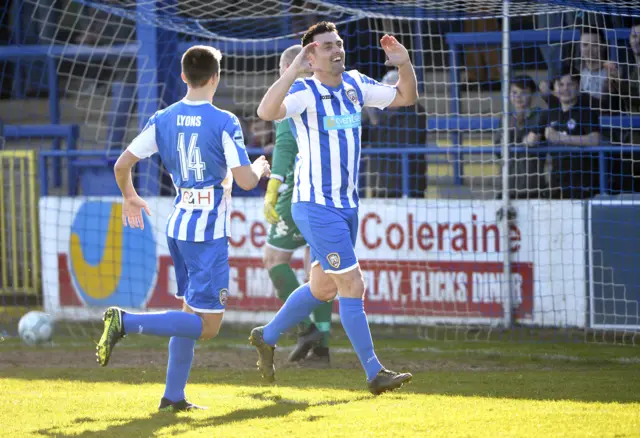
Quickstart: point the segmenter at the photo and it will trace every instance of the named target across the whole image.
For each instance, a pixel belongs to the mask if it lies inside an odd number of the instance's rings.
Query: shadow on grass
[[[414,373],[413,381],[396,393],[383,395],[383,397],[407,394],[502,398],[536,400],[569,400],[585,402],[612,402],[627,403],[640,401],[640,381],[637,377],[637,365],[629,364],[575,371],[565,369],[560,371],[542,367],[536,370],[514,371],[489,370],[481,371],[444,370]],[[272,388],[284,389],[289,388],[308,390],[352,391],[361,392],[369,396],[361,370],[331,369],[319,370],[291,368],[280,371],[275,386],[267,385],[254,370],[221,370],[200,368],[192,371],[188,385],[223,385],[236,386],[241,391],[251,388],[268,390]],[[0,370],[0,378],[13,378],[25,381],[42,381],[43,388],[51,380],[88,383],[120,383],[138,387],[147,384],[164,385],[165,373],[162,369],[148,370],[142,373],[137,369],[71,369],[52,368],[48,369],[18,369]]]
[[[189,413],[176,414],[164,412],[156,412],[147,417],[134,419],[124,417],[109,420],[80,417],[72,421],[70,425],[40,429],[33,432],[44,436],[67,437],[130,436],[134,434],[138,436],[152,436],[160,429],[170,426],[184,426],[188,428],[199,428],[224,425],[228,423],[270,418],[285,417],[295,411],[304,411],[311,407],[315,407],[327,405],[342,405],[370,398],[369,396],[345,400],[336,400],[314,403],[285,399],[268,391],[259,393],[247,394],[247,397],[271,403],[260,408],[240,409],[218,416],[213,414],[204,418],[198,412],[197,416],[193,416]],[[64,430],[73,424],[110,421],[119,423],[98,431],[87,431],[80,434],[65,434]],[[314,422],[322,417],[317,415],[310,415],[305,420]]]

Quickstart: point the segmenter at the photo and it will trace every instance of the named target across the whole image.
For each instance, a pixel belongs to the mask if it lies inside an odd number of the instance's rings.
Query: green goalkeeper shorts
[[[291,194],[284,192],[279,198],[276,204],[275,209],[281,218],[276,225],[271,225],[267,240],[268,245],[276,249],[284,251],[291,252],[306,245],[307,243],[293,220],[291,212]]]

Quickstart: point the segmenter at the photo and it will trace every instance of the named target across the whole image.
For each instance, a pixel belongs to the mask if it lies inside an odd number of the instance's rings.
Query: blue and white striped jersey
[[[396,97],[396,87],[382,84],[355,70],[342,73],[343,83],[337,87],[331,87],[323,84],[314,77],[295,80],[284,100],[286,111],[285,118],[289,118],[293,133],[297,140],[299,152],[296,163],[294,185],[293,202],[310,202],[337,208],[356,208],[359,204],[357,189],[361,142],[361,111],[364,106],[372,106],[384,110]]]
[[[246,152],[242,131],[237,117],[231,113],[217,108],[208,101],[189,101],[184,99],[158,112],[152,116],[143,130],[127,149],[139,158],[146,158],[158,151],[175,184],[177,195],[174,202],[174,210],[168,220],[166,232],[168,236],[178,240],[201,242],[228,236],[230,225],[229,209],[230,211],[232,176],[230,168],[251,164]]]

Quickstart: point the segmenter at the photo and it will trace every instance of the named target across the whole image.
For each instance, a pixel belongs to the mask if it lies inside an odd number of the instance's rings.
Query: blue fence
[[[69,176],[69,194],[74,195],[78,193],[78,184],[82,184],[82,175],[77,173],[97,170],[99,174],[89,174],[88,178],[93,178],[92,183],[100,186],[106,192],[92,194],[118,194],[112,172],[112,165],[120,152],[116,151],[107,152],[103,150],[61,151],[50,150],[40,152],[39,159],[40,183],[41,196],[49,195],[50,168],[49,160],[57,160],[64,159],[68,160]],[[402,174],[401,183],[403,196],[408,197],[410,188],[409,183],[410,175],[409,166],[410,162],[409,155],[422,154],[429,156],[445,157],[445,162],[450,162],[456,153],[493,155],[501,152],[500,147],[462,147],[455,151],[448,148],[433,146],[417,147],[399,149],[394,147],[365,149],[361,150],[363,156],[388,155],[400,155]],[[608,153],[620,153],[620,146],[604,146],[592,147],[587,151],[598,155],[599,169],[599,194],[609,194],[609,183],[606,170],[608,165]],[[510,150],[515,153],[522,152],[544,156],[551,153],[576,153],[576,147],[563,146],[529,148],[517,147]],[[256,148],[247,148],[247,152],[251,155],[262,155],[264,150]],[[640,153],[640,146],[625,147],[625,151]],[[582,149],[583,153],[588,150]]]
[[[173,86],[159,87],[166,75],[158,72],[166,57],[174,55],[199,42],[174,41],[173,50],[159,51],[158,34],[161,30],[140,23],[137,27],[138,43],[105,47],[91,47],[76,45],[17,45],[0,47],[0,60],[22,61],[32,59],[45,59],[48,70],[47,81],[49,93],[50,124],[42,126],[4,126],[4,136],[10,138],[46,137],[52,139],[52,151],[43,151],[42,158],[46,163],[53,158],[54,177],[53,184],[58,187],[62,181],[61,160],[84,156],[105,159],[114,158],[102,151],[75,152],[79,129],[74,125],[61,125],[57,80],[56,63],[59,58],[82,59],[135,57],[145,68],[140,68],[136,84],[116,83],[112,86],[113,105],[107,144],[121,146],[127,117],[124,108],[129,108],[131,100],[138,98],[138,120],[141,125],[157,108],[162,90],[172,90],[171,102],[183,92],[183,84],[174,81]],[[500,45],[502,40],[502,32],[481,32],[477,33],[449,33],[444,36],[449,44],[451,97],[448,116],[428,119],[427,130],[450,132],[451,145],[448,149],[429,144],[424,147],[363,149],[362,154],[398,154],[402,156],[402,174],[403,193],[407,194],[409,174],[409,154],[422,154],[438,157],[446,156],[444,162],[452,164],[454,184],[462,184],[464,173],[463,164],[464,156],[470,154],[494,154],[499,148],[489,147],[462,147],[461,137],[466,131],[498,129],[499,122],[497,118],[475,117],[460,117],[459,69],[463,47],[471,45]],[[224,53],[276,53],[297,42],[297,40],[275,39],[249,42],[225,41],[214,42]],[[577,41],[580,36],[579,31],[556,31],[529,30],[510,32],[512,46],[529,43],[538,44]],[[160,193],[159,167],[157,162],[142,164],[138,186],[145,187],[147,193]],[[600,187],[602,194],[607,192],[606,159],[611,152],[621,153],[621,147],[605,146],[588,149],[598,153],[600,158]],[[638,117],[602,117],[601,126],[620,128],[639,127]],[[609,42],[628,39],[629,29],[614,29],[607,31]],[[69,162],[68,179],[74,186],[77,166],[90,164]],[[574,153],[575,148],[536,148],[537,153],[559,152]],[[416,60],[416,70],[422,72],[422,55]],[[61,151],[61,142],[66,139],[67,151]],[[635,147],[623,147],[626,152],[636,151]],[[612,44],[612,51],[617,51],[617,44]],[[70,187],[71,193],[75,193],[77,187]],[[44,186],[48,192],[48,179]],[[132,96],[137,88],[138,96]]]
[[[466,46],[491,45],[502,45],[502,32],[485,32],[461,33],[454,32],[444,35],[449,47],[449,76],[450,86],[449,114],[455,118],[461,113],[460,102],[460,67],[464,65],[463,58],[463,51]],[[509,32],[511,49],[527,44],[542,45],[562,42],[567,43],[580,41],[580,32],[576,29],[570,30],[525,30]],[[454,180],[456,184],[462,184],[463,168],[462,162],[464,153],[461,149],[461,133],[452,131],[450,138],[452,147],[458,150],[455,156],[456,160],[453,164]],[[629,40],[630,29],[610,29],[606,33],[607,42],[613,43],[619,40]],[[610,50],[610,60],[617,60],[619,46],[611,43]]]

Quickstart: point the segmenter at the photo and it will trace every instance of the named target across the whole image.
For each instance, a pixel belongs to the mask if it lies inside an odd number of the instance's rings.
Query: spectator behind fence
[[[365,107],[365,117],[368,121],[363,130],[363,145],[369,144],[374,147],[379,148],[425,147],[426,141],[426,118],[424,109],[418,102],[414,107],[397,107],[380,110],[370,107]],[[379,154],[377,155],[363,155],[364,160],[369,164],[365,173],[365,186],[371,189],[371,197],[402,197],[402,154]],[[409,185],[408,189],[410,197],[423,197],[426,186],[426,173],[427,169],[425,154],[408,154],[409,166]],[[389,85],[395,85],[398,80],[398,70],[391,70],[382,78],[382,83]]]
[[[609,48],[606,39],[601,31],[588,27],[582,29],[580,41],[580,58],[573,61],[576,63],[573,69],[580,68],[580,91],[589,94],[591,98],[591,108],[606,111],[618,111],[620,108],[620,102],[617,93],[613,93],[611,89],[610,73],[616,70],[615,63],[608,61]]]
[[[620,98],[623,115],[640,115],[640,23],[634,23],[630,30],[629,45],[631,53],[626,62],[620,65],[624,67],[621,72],[616,68],[610,68],[610,75],[611,89],[616,91]],[[609,171],[611,192],[615,194],[626,192],[640,192],[640,153],[626,151],[623,145],[619,154],[611,153]],[[617,143],[624,145],[640,145],[640,129],[619,129],[614,137]]]
[[[584,93],[580,93],[580,77],[574,74],[570,68],[565,68],[559,77],[553,80],[554,92],[559,100],[559,106],[552,107],[545,114],[538,129],[534,130],[530,140],[537,142],[544,139],[552,146],[565,146],[575,148],[575,152],[553,153],[550,187],[551,185],[551,197],[555,199],[586,199],[592,197],[599,184],[599,168],[597,159],[586,148],[600,145],[601,140],[600,129],[599,112],[589,107],[589,96]]]
[[[590,108],[607,113],[620,111],[620,100],[617,91],[611,89],[610,73],[618,70],[614,62],[608,62],[608,45],[603,33],[599,30],[589,27],[582,27],[578,54],[562,67],[564,72],[569,68],[574,72],[579,74],[580,86],[580,91],[589,97]],[[558,97],[548,87],[545,81],[541,81],[541,93],[551,109],[559,105]]]
[[[640,113],[640,22],[631,26],[629,38],[629,46],[631,50],[631,57],[627,60],[625,73],[623,77],[620,76],[616,69],[612,78],[613,88],[618,90],[622,104],[623,111],[634,113]]]
[[[509,147],[535,147],[537,141],[535,131],[540,125],[544,116],[543,111],[539,108],[532,105],[537,88],[535,81],[530,76],[522,75],[513,77],[510,86],[510,100],[512,108],[509,112]],[[544,165],[545,157],[530,152],[510,152],[508,164],[509,184],[509,196],[513,199],[536,199],[541,197],[546,186],[544,171]],[[494,134],[494,144],[499,147],[502,145],[502,128]],[[502,190],[498,194],[498,198],[502,198]]]

